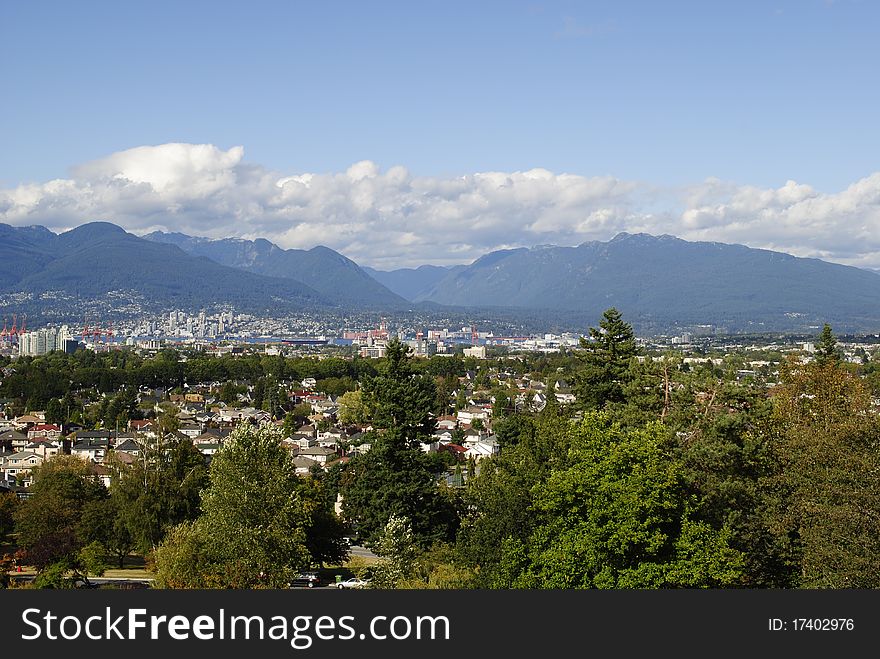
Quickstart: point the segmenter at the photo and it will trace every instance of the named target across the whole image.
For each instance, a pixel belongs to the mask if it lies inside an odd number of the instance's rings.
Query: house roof
[[[118,444],[115,448],[118,451],[124,451],[141,450],[141,446],[133,439],[125,439],[124,441]]]
[[[29,449],[41,448],[44,446],[47,448],[58,448],[58,444],[53,441],[46,438],[33,438],[35,439],[24,448]]]
[[[100,439],[109,439],[112,433],[108,430],[79,430],[75,432],[75,437],[77,440]]]
[[[336,451],[332,449],[319,447],[312,447],[300,450],[300,455],[324,455],[324,456],[336,454]]]
[[[90,470],[92,474],[100,476],[107,476],[112,475],[112,471],[103,465],[97,464],[90,464]]]
[[[123,464],[133,464],[138,459],[133,455],[125,451],[120,451],[118,450],[113,452],[114,458]]]
[[[301,469],[303,468],[308,469],[319,464],[318,462],[310,458],[297,456],[293,458],[293,463],[296,468]]]
[[[19,460],[24,459],[31,457],[38,457],[41,461],[44,457],[32,451],[23,450],[11,454],[5,455],[7,460],[15,458]]]
[[[75,451],[84,450],[107,449],[109,446],[109,439],[96,438],[94,439],[86,439],[78,441],[74,444],[71,450]]]

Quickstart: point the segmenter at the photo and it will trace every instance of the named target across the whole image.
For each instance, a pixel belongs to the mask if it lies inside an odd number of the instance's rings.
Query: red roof
[[[31,430],[34,431],[56,431],[60,432],[61,428],[54,424],[39,424],[34,426]]]

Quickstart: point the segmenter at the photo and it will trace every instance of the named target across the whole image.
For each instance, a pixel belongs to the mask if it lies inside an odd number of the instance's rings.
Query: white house
[[[3,461],[0,469],[3,473],[4,480],[13,480],[19,478],[29,480],[30,471],[35,467],[41,465],[45,461],[44,457],[32,451],[18,451],[7,456]]]
[[[469,458],[473,457],[477,462],[484,458],[499,454],[499,447],[497,441],[493,439],[484,439],[470,445],[464,455]]]
[[[34,452],[47,459],[61,452],[61,444],[43,439],[37,439],[26,446],[24,450]]]
[[[475,406],[469,406],[465,409],[457,412],[457,418],[460,423],[471,424],[478,419],[485,423],[489,417],[489,411],[481,407]]]
[[[105,439],[84,439],[76,442],[71,449],[71,454],[78,456],[96,463],[102,462],[109,446],[109,440]]]
[[[329,448],[324,448],[319,446],[300,450],[298,457],[304,457],[314,461],[323,466],[337,457],[337,452]]]
[[[192,439],[194,439],[203,433],[203,429],[200,424],[192,423],[187,423],[185,424],[181,424],[179,431],[181,433]]]

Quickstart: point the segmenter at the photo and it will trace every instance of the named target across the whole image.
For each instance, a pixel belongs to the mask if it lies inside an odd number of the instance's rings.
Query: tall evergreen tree
[[[416,373],[408,359],[409,348],[395,339],[388,343],[386,360],[378,375],[366,379],[362,390],[364,403],[372,413],[372,424],[378,431],[370,438],[371,450],[352,459],[341,478],[344,516],[357,526],[358,533],[369,542],[377,539],[392,516],[407,518],[418,541],[427,546],[433,541],[451,538],[457,525],[457,515],[451,497],[440,490],[437,480],[440,471],[438,463],[418,447],[428,439],[434,427],[435,382],[430,375]]]
[[[822,331],[819,336],[815,351],[815,361],[820,364],[836,363],[840,360],[836,339],[829,324],[825,323]]]
[[[628,371],[632,358],[638,354],[634,333],[631,326],[623,320],[619,311],[612,307],[604,312],[598,328],[589,328],[590,340],[581,339],[581,366],[574,378],[574,387],[579,406],[583,409],[600,409],[607,403],[619,403],[624,401],[624,386],[629,377]]]

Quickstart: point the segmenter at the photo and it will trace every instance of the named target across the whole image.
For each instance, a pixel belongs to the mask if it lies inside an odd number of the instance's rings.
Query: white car
[[[338,589],[361,589],[369,587],[370,581],[357,578],[351,578],[344,581],[339,582],[335,584]]]

